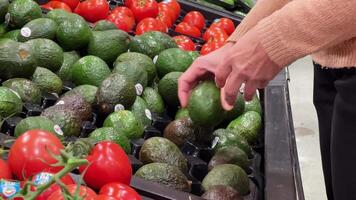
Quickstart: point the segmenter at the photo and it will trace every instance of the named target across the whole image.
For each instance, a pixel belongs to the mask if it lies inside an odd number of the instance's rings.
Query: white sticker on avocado
[[[15,91],[11,89],[10,89],[17,97],[21,99],[20,95]]]
[[[66,103],[62,100],[59,101],[55,104],[58,105],[62,105]]]
[[[156,64],[158,57],[158,55],[156,55],[153,59],[153,63]]]
[[[55,125],[54,128],[55,133],[57,133],[59,135],[63,136],[64,134],[60,126],[59,125]]]
[[[212,140],[212,144],[211,148],[214,148],[216,146],[220,139],[218,138],[220,137],[215,137],[213,141]]]
[[[145,113],[146,117],[150,120],[152,120],[152,115],[149,109],[145,109]]]
[[[239,93],[244,93],[245,87],[245,83],[242,83],[239,91],[241,92]]]
[[[135,85],[136,93],[136,95],[140,96],[143,92],[143,86],[139,83]]]
[[[53,95],[57,98],[59,98],[59,95],[56,93],[50,93]]]
[[[5,24],[7,24],[8,25],[10,21],[11,18],[10,13],[7,13],[5,16]]]
[[[31,35],[31,29],[28,27],[23,27],[20,31],[21,35],[24,37],[30,37]]]
[[[125,109],[125,108],[122,104],[118,104],[116,105],[115,106],[114,111],[126,110]]]

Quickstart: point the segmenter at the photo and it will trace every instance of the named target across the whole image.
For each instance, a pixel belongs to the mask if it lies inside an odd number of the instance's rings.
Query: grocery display
[[[239,93],[233,111],[225,112],[220,105],[220,92],[213,81],[203,81],[193,90],[187,108],[180,108],[177,92],[179,77],[199,55],[207,54],[221,47],[239,22],[238,18],[228,18],[200,7],[194,7],[187,3],[171,0],[160,2],[153,0],[108,1],[100,0],[73,1],[69,0],[42,2],[41,6],[31,0],[16,0],[8,4],[9,17],[5,17],[4,32],[0,37],[0,120],[0,147],[9,150],[0,161],[0,187],[17,186],[8,193],[0,190],[0,197],[11,200],[20,190],[23,199],[33,199],[42,190],[41,199],[63,199],[63,195],[85,196],[85,199],[189,199],[212,199],[225,194],[233,199],[264,200],[264,151],[265,117],[263,90],[250,102],[246,102]],[[25,9],[18,9],[21,4]],[[37,14],[42,7],[42,14]]]

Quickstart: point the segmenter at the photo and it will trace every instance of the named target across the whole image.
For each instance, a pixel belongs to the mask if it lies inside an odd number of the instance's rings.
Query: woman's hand
[[[178,95],[182,106],[187,107],[190,92],[196,85],[201,80],[206,76],[210,74],[215,76],[215,81],[218,87],[221,88],[221,101],[222,105],[225,110],[231,110],[235,102],[237,94],[242,84],[245,83],[244,92],[244,96],[246,100],[251,100],[256,91],[257,88],[264,88],[268,83],[272,79],[283,69],[276,64],[269,58],[261,44],[256,29],[252,29],[236,43],[228,43],[221,48],[205,56],[199,57],[179,79]]]

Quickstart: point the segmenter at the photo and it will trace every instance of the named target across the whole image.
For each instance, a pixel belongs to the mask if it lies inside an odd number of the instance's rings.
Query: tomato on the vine
[[[214,50],[218,49],[223,46],[223,44],[216,42],[209,42],[205,44],[204,44],[201,49],[200,54],[203,55],[209,54],[211,52],[216,51]]]
[[[222,18],[214,20],[213,24],[209,27],[213,27],[216,26],[223,29],[227,34],[227,35],[231,35],[234,32],[235,28],[234,24],[232,20],[227,18]]]
[[[59,139],[52,133],[47,131],[39,130],[29,130],[16,139],[9,152],[8,161],[10,169],[15,176],[20,180],[23,180],[40,172],[44,171],[56,173],[63,168],[62,166],[58,167],[50,166],[57,162],[53,155],[60,155],[60,150],[64,149],[64,147]]]
[[[77,9],[76,7],[75,12],[83,17],[88,21],[93,23],[100,20],[105,19],[107,18],[109,11],[109,5],[107,1],[105,0],[86,0],[78,4]]]
[[[41,7],[49,10],[58,9],[62,9],[68,12],[72,12],[72,10],[66,3],[58,1],[51,1],[43,5],[41,5]]]
[[[184,35],[181,35],[173,37],[173,39],[180,49],[181,48],[182,50],[189,51],[194,51],[195,49],[195,43],[188,37]]]
[[[178,0],[165,0],[161,3],[166,4],[167,4],[170,9],[172,9],[175,16],[175,20],[176,19],[179,17],[181,10],[180,4],[176,1]]]
[[[205,18],[200,12],[196,11],[191,11],[187,13],[183,19],[183,21],[187,23],[192,26],[196,27],[200,30],[202,30],[205,26]]]
[[[153,31],[167,32],[168,29],[166,25],[162,22],[154,18],[146,18],[139,22],[136,28],[136,35],[140,35],[146,32]]]
[[[174,24],[173,23],[170,16],[167,12],[160,12],[156,18],[158,20],[163,23],[168,27],[170,27]]]
[[[52,179],[54,175],[53,173],[42,172],[38,174],[34,176],[33,175],[32,181],[33,185],[31,188],[31,190],[35,191],[36,189],[36,185],[37,187],[39,186],[47,183]],[[49,188],[44,191],[38,196],[37,195],[36,200],[47,200],[48,197],[54,192],[58,189],[60,189],[60,187],[57,183],[53,183]],[[62,183],[66,185],[68,185],[75,184],[75,183],[72,177],[68,174],[61,178]]]
[[[133,189],[127,185],[121,183],[115,182],[117,183],[110,183],[103,186],[100,190],[99,194],[108,196],[113,197],[117,200],[141,200],[141,198],[139,194]]]
[[[228,38],[228,36],[225,31],[221,28],[216,26],[213,26],[208,29],[207,29],[203,35],[203,40],[208,41],[214,40],[212,39],[216,37],[220,37],[227,38],[224,41]]]
[[[185,22],[182,22],[180,23],[176,26],[175,31],[178,33],[187,35],[195,37],[200,37],[201,35],[201,33],[199,29],[193,26],[192,26]]]
[[[121,6],[117,7],[114,8],[114,9],[110,11],[110,15],[113,14],[117,14],[129,16],[129,17],[134,18],[133,12],[127,7]]]
[[[74,10],[80,2],[80,0],[56,0],[62,2],[68,5],[71,9],[72,10]]]
[[[158,5],[156,1],[154,0],[132,0],[132,2],[130,8],[135,16],[136,22],[138,22],[144,19],[149,17],[153,18],[157,17],[158,13]]]
[[[4,160],[0,158],[0,179],[12,179],[12,176],[11,171],[7,162]]]
[[[125,15],[118,13],[113,13],[108,16],[107,20],[113,23],[117,26],[118,29],[128,32],[132,30],[135,24],[135,19],[127,15]]]
[[[130,162],[128,157],[122,148],[117,144],[113,142],[109,141],[104,141],[98,143],[91,151],[87,158],[90,164],[82,166],[79,169],[82,174],[85,169],[86,171],[83,178],[87,185],[94,189],[99,189],[106,184],[114,182],[120,182],[126,184],[130,184],[132,174],[132,170]]]
[[[104,195],[98,195],[95,200],[119,200],[115,198],[110,196]]]
[[[165,13],[166,16],[167,14],[170,18],[172,23],[174,23],[176,19],[175,12],[172,8],[169,7],[169,5],[162,2],[158,3],[159,14],[160,13]]]
[[[83,198],[84,196],[84,199],[82,200],[96,200],[97,195],[96,194],[93,190],[88,187],[84,186],[80,186],[79,191],[79,196]],[[58,188],[55,192],[48,197],[47,200],[64,200],[63,195],[61,188]],[[72,184],[66,186],[70,194],[73,195],[75,192],[77,188],[77,186],[76,184]]]

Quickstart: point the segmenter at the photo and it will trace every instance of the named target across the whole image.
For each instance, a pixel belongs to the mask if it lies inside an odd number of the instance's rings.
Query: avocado
[[[202,199],[203,198],[207,200],[243,200],[243,198],[236,190],[229,186],[219,185],[215,185],[217,186],[213,186],[202,195]]]
[[[20,34],[18,38],[18,41],[23,42],[25,42],[32,39],[40,38],[44,38],[52,40],[55,39],[57,28],[57,24],[54,20],[47,18],[39,18],[31,21],[25,24],[22,28],[20,32]]]
[[[55,130],[55,125],[52,121],[45,117],[41,116],[37,116],[33,117],[28,117],[24,119],[23,119],[16,125],[14,134],[16,138],[17,137],[18,137],[27,131],[30,130],[36,129],[48,131],[54,134],[59,138],[63,138],[63,135],[61,135],[62,133]]]
[[[63,105],[72,110],[75,111],[82,121],[89,120],[91,117],[92,111],[91,106],[92,105],[85,101],[85,100],[81,95],[77,94],[74,94],[70,95],[65,95],[60,98],[56,103],[56,105]]]
[[[181,171],[186,172],[188,171],[187,159],[184,156],[176,144],[165,138],[161,137],[151,137],[145,141],[139,153],[139,160],[145,164],[151,163],[154,162],[166,163],[178,167]]]
[[[95,97],[98,89],[96,86],[88,85],[80,85],[65,93],[64,96],[71,95],[79,95],[88,103],[92,105],[94,105],[95,101]]]
[[[180,108],[176,113],[175,117],[176,121],[178,119],[186,118],[190,118],[188,109],[186,108]]]
[[[48,17],[47,18],[54,20],[57,24],[59,24],[66,20],[67,20],[72,17],[73,17],[73,14],[68,12],[69,11],[66,11],[62,9],[56,9],[49,11],[46,16]]]
[[[38,67],[41,67],[46,68],[52,71],[53,72],[57,72],[60,68],[63,62],[63,52],[61,47],[56,43],[51,40],[47,39],[39,38],[37,39],[33,39],[26,42],[26,44],[29,44],[34,50],[34,54],[36,58]]]
[[[107,20],[100,20],[96,22],[94,27],[93,28],[94,31],[99,31],[110,30],[114,30],[118,29],[115,24]]]
[[[245,138],[237,134],[231,130],[225,129],[218,129],[213,132],[213,136],[216,138],[213,140],[212,147],[215,152],[224,147],[231,146],[236,146],[243,150],[249,158],[252,158],[252,150],[247,141]]]
[[[2,24],[0,24],[0,40],[4,34],[5,35],[8,30],[8,29],[4,23]]]
[[[187,51],[187,53],[191,56],[193,61],[197,59],[200,55],[198,51]]]
[[[131,40],[130,45],[130,52],[135,52],[142,53],[152,58],[157,55],[162,51],[169,48],[177,48],[177,45],[169,35],[156,31],[151,31],[138,36],[136,36]]]
[[[248,111],[243,114],[239,117],[231,122],[230,123],[227,128],[242,136],[246,138],[249,144],[254,144],[257,142],[262,126],[262,120],[260,114],[254,111]]]
[[[202,182],[202,186],[204,191],[207,191],[214,186],[219,185],[229,186],[233,188],[242,195],[244,195],[248,194],[250,190],[249,183],[249,179],[247,175],[242,168],[236,165],[230,164],[223,164],[215,167],[209,172],[203,180]]]
[[[130,108],[136,100],[136,93],[134,83],[129,80],[129,79],[122,75],[117,73],[113,73],[102,82],[98,89],[96,97],[97,103],[99,106],[99,111],[102,113],[107,113],[107,114],[112,112],[116,106],[120,107],[119,103],[125,108]]]
[[[65,105],[55,105],[44,110],[41,115],[42,116],[46,117],[54,123],[60,127],[63,132],[64,136],[80,136],[81,124],[80,116],[73,110],[69,108]]]
[[[2,39],[0,42],[0,78],[4,79],[17,78],[28,78],[32,76],[35,70],[37,65],[35,56],[32,48],[27,44],[21,43],[6,39]]]
[[[178,80],[179,78],[182,74],[182,72],[171,72],[167,74],[159,81],[158,88],[160,94],[163,98],[166,103],[170,106],[175,107],[179,106],[178,91]]]
[[[92,36],[92,33],[89,26],[86,21],[82,18],[80,17],[75,17],[78,15],[72,14],[67,18],[66,18],[60,23],[59,23],[56,35],[59,43],[61,47],[67,51],[69,51],[84,48],[87,46]]]
[[[211,159],[208,165],[209,170],[211,170],[215,167],[222,164],[234,164],[239,166],[247,172],[249,169],[249,162],[248,157],[245,152],[238,147],[236,146],[227,146],[218,150]]]
[[[95,130],[89,134],[89,139],[91,139],[95,141],[95,142],[106,141],[112,141],[120,145],[121,147],[127,154],[130,153],[131,149],[131,145],[129,139],[124,135],[114,129],[115,128],[109,127],[103,127]]]
[[[63,61],[62,65],[57,73],[58,76],[64,81],[72,81],[72,67],[76,61],[77,62],[80,58],[80,55],[75,51],[71,51],[69,52],[64,52],[63,55]]]
[[[148,79],[148,83],[149,85],[152,84],[156,76],[156,68],[151,58],[146,55],[140,53],[134,52],[127,52],[122,54],[116,59],[115,63],[120,62],[135,60],[135,61],[140,63],[145,69],[147,72]]]
[[[114,65],[113,73],[118,73],[123,75],[129,79],[136,84],[140,84],[144,89],[147,86],[148,78],[147,72],[144,67],[145,66],[142,66],[140,62],[135,60],[128,60],[130,61],[116,62]]]
[[[152,88],[148,87],[147,86],[143,92],[142,97],[146,102],[150,111],[154,112],[155,113],[163,113],[165,110],[165,106],[162,98],[158,92]]]
[[[238,94],[236,98],[234,106],[232,110],[226,112],[225,115],[225,119],[226,121],[230,121],[235,119],[243,113],[245,109],[245,103],[244,99],[243,94],[239,93]]]
[[[21,98],[22,101],[25,102],[35,104],[40,104],[41,102],[41,92],[37,85],[35,84],[31,81],[27,79],[21,78],[14,78],[12,79],[8,79],[7,81],[3,82],[3,86],[7,87],[11,89],[16,92],[18,93]]]
[[[254,111],[260,114],[261,116],[262,114],[262,109],[260,101],[257,95],[254,95],[253,99],[250,101],[246,101],[245,103],[245,107],[244,112],[253,111]]]
[[[189,181],[185,175],[175,166],[170,165],[165,163],[151,163],[145,165],[138,169],[138,170],[135,174],[135,176],[146,180],[164,185],[174,189],[186,192],[190,192],[191,188],[190,187]]]
[[[3,23],[5,19],[5,16],[8,11],[9,1],[7,0],[0,0],[0,23]]]
[[[143,133],[143,126],[140,120],[138,120],[132,112],[127,110],[121,110],[111,113],[105,120],[103,126],[106,127],[112,127],[118,132],[123,134],[129,139],[137,139],[142,137]]]
[[[20,29],[14,29],[16,30],[12,30],[4,34],[1,38],[6,38],[10,39],[14,41],[18,41],[18,38],[20,34]]]
[[[195,140],[195,132],[196,128],[190,118],[183,118],[181,119],[177,119],[169,123],[167,127],[164,130],[164,137],[168,139],[174,143],[179,147],[180,147],[184,144],[186,140],[193,141]]]
[[[11,2],[8,8],[8,14],[7,14],[9,18],[9,26],[13,28],[20,28],[28,22],[34,19],[41,18],[42,16],[42,11],[40,7],[35,1],[31,0],[16,0]]]
[[[119,55],[125,52],[127,52],[129,43],[130,41],[130,37],[126,32],[119,30],[106,30],[104,31],[94,31],[92,32],[92,36],[89,42],[87,51],[89,55],[93,55],[98,57],[104,60],[110,67]]]
[[[136,99],[134,103],[131,107],[130,109],[133,114],[134,114],[137,119],[139,119],[144,126],[145,127],[150,126],[152,122],[152,118],[150,110],[149,111],[147,103],[140,97],[136,95]]]
[[[52,93],[61,94],[62,90],[63,84],[60,78],[55,74],[51,71],[45,68],[39,67],[37,67],[35,72],[32,77],[32,81],[38,86],[42,93],[43,92]]]
[[[98,87],[103,81],[105,79],[109,76],[111,72],[109,67],[108,66],[103,60],[98,57],[89,55],[91,56],[86,56],[81,58],[76,62],[75,62],[71,68],[72,68],[72,78],[73,82],[77,85],[82,85],[86,84],[96,86]]]
[[[179,48],[171,48],[163,51],[159,54],[157,60],[156,65],[159,77],[163,78],[162,77],[171,72],[183,72],[187,70],[192,63],[193,61],[192,57],[185,51]]]
[[[190,96],[188,106],[189,114],[194,123],[200,125],[205,126],[209,126],[213,127],[219,124],[223,119],[224,115],[224,111],[221,105],[220,98],[220,90],[218,89],[213,81],[204,81],[194,88]]]
[[[22,111],[22,107],[23,105],[19,96],[19,95],[12,90],[6,87],[0,87],[0,117],[4,119]]]

